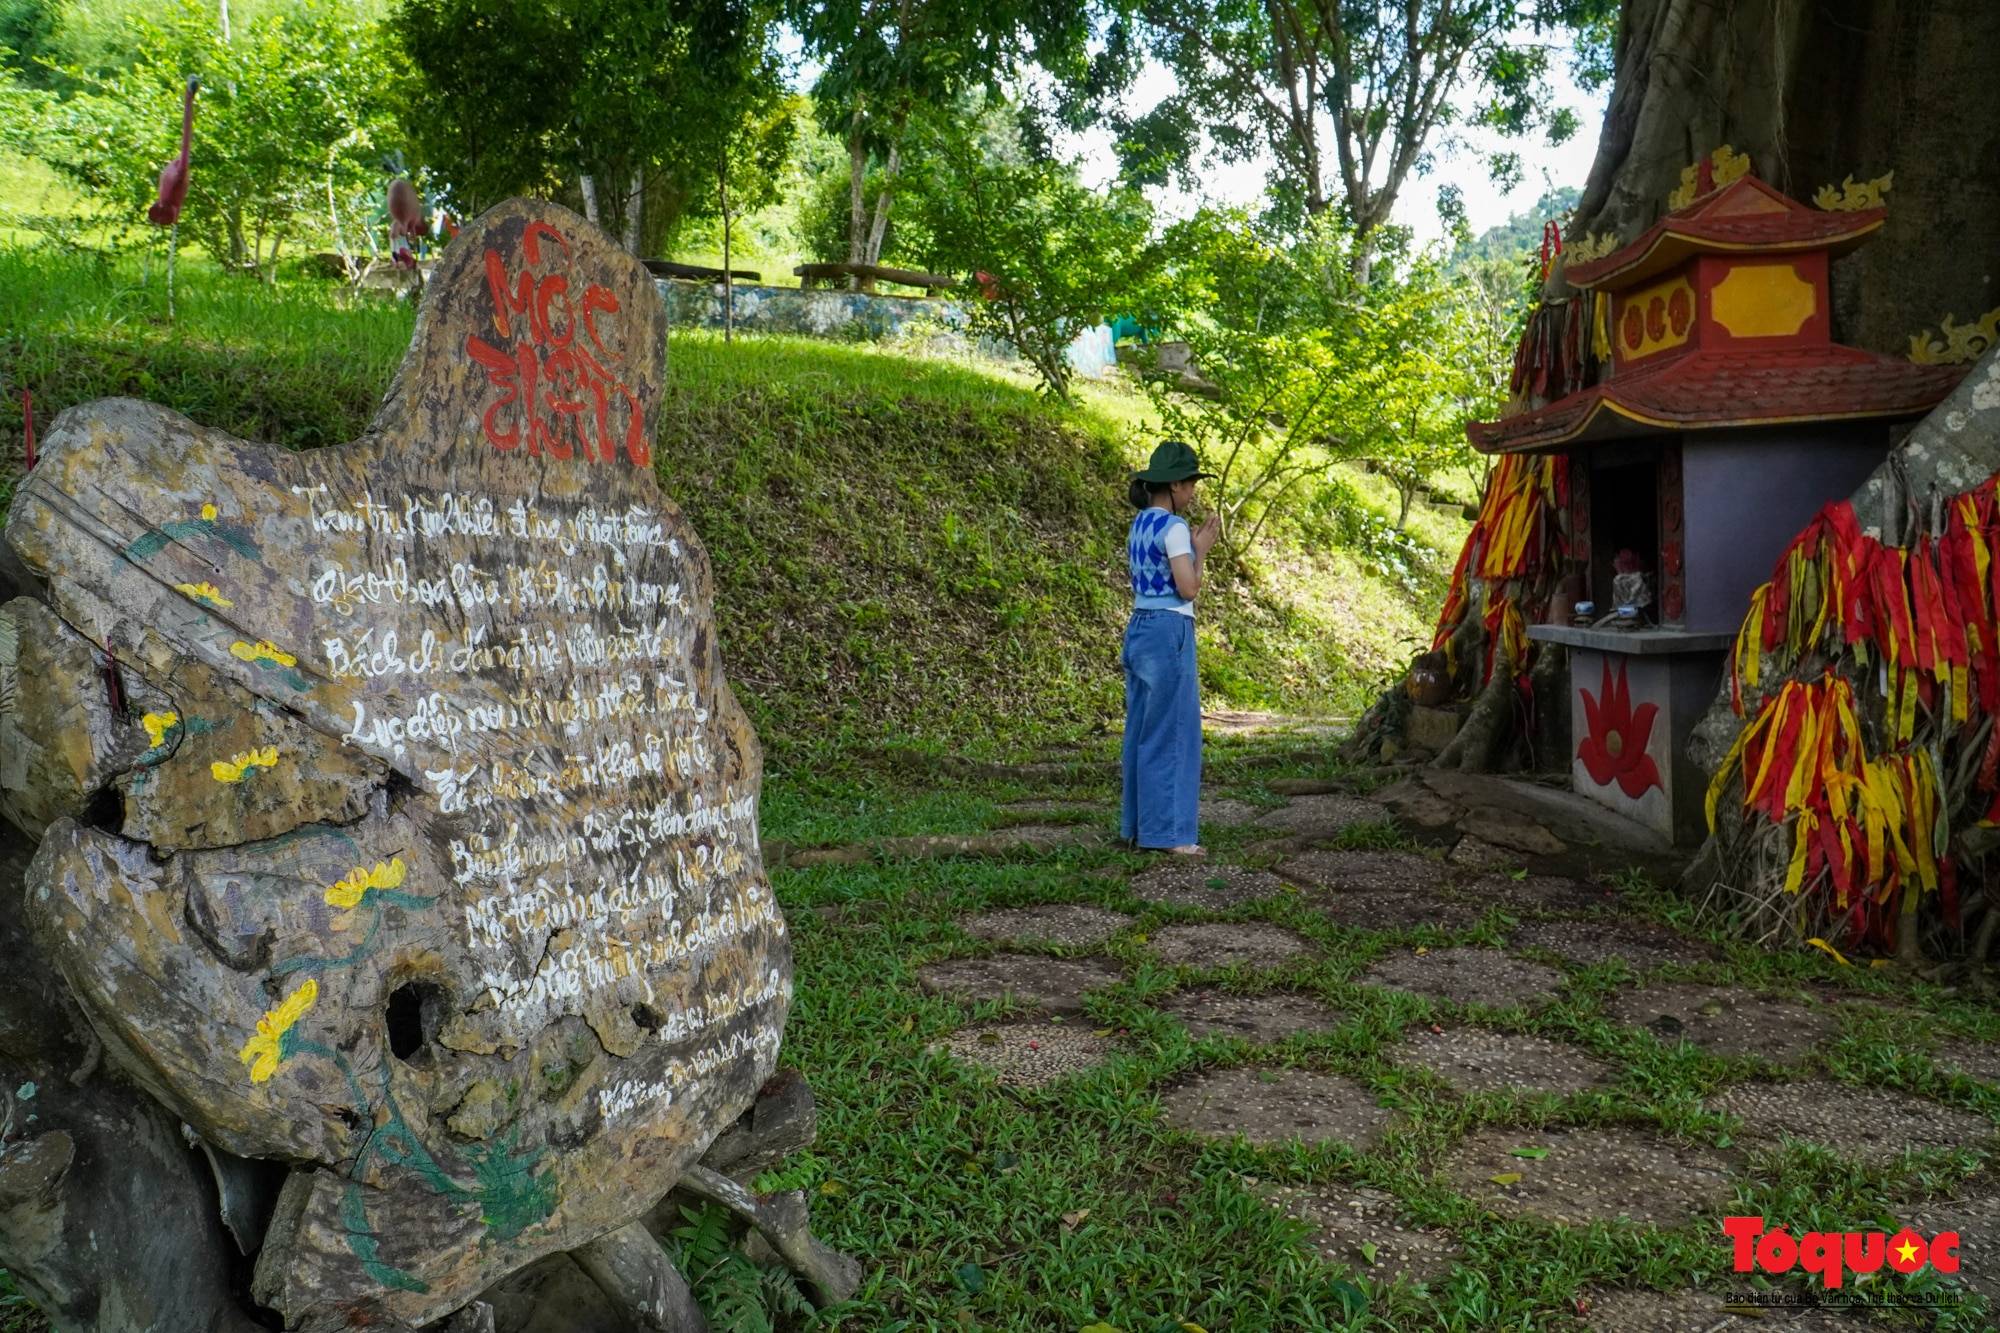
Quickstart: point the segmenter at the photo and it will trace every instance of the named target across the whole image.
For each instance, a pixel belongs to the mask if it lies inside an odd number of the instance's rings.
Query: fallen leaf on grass
[[[1094,1035],[1101,1038],[1113,1034],[1115,1029],[1107,1028],[1105,1029],[1099,1029],[1094,1031]]]
[[[1061,1214],[1062,1229],[1066,1231],[1073,1230],[1089,1217],[1091,1212],[1090,1208],[1085,1208]]]
[[[1499,1173],[1488,1178],[1491,1183],[1504,1186],[1519,1182],[1522,1178],[1521,1173],[1515,1172]]]
[[[1372,1242],[1362,1242],[1358,1247],[1361,1255],[1365,1262],[1372,1266],[1377,1262],[1378,1247]]]
[[[901,1031],[906,1035],[912,1032],[915,1026],[915,1019],[913,1015],[905,1018],[901,1027]]]
[[[1123,1333],[1123,1331],[1106,1323],[1100,1322],[1080,1329],[1078,1333]]]
[[[818,1190],[822,1195],[835,1196],[845,1193],[845,1186],[837,1180],[828,1180],[819,1185]]]
[[[969,1294],[977,1294],[982,1291],[986,1280],[983,1270],[976,1264],[967,1263],[955,1270],[955,1276],[962,1289]]]
[[[1538,1160],[1548,1157],[1550,1150],[1544,1147],[1527,1147],[1510,1150],[1510,1154],[1516,1157]]]

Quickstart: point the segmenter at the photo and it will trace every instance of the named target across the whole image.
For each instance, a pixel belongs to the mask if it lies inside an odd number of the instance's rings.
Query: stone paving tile
[[[1753,1055],[1785,1064],[1803,1058],[1814,1044],[1833,1038],[1840,1024],[1830,1010],[1768,997],[1740,988],[1682,984],[1662,984],[1623,990],[1606,1003],[1606,1012],[1614,1021],[1650,1030],[1664,1042],[1688,1041],[1712,1053],[1727,1056]]]
[[[1895,1159],[1905,1147],[1948,1148],[1991,1146],[1996,1127],[1987,1117],[1891,1089],[1855,1086],[1824,1078],[1813,1078],[1787,1083],[1743,1082],[1706,1099],[1709,1109],[1742,1117],[1746,1137],[1772,1142],[1784,1135],[1821,1144],[1847,1156],[1877,1163]]]
[[[1640,922],[1609,922],[1545,919],[1525,922],[1510,932],[1509,945],[1547,951],[1581,965],[1593,965],[1616,959],[1624,961],[1636,971],[1671,963],[1688,963],[1715,957],[1715,951],[1706,945],[1686,939],[1666,927]]]
[[[1929,1237],[1940,1231],[1956,1231],[1959,1235],[1960,1277],[1968,1287],[1992,1300],[2000,1300],[2000,1195],[1993,1192],[1997,1187],[1989,1177],[1980,1184],[1981,1191],[1957,1199],[1940,1197],[1891,1209],[1893,1217]]]
[[[1263,828],[1290,833],[1323,832],[1332,833],[1352,823],[1380,823],[1388,817],[1385,807],[1371,800],[1339,794],[1319,794],[1293,798],[1283,807],[1265,814],[1256,821]]]
[[[1000,804],[997,809],[1010,815],[1040,815],[1101,813],[1107,815],[1113,813],[1113,807],[1101,802],[1069,799],[1031,799]]]
[[[1459,839],[1447,855],[1447,860],[1456,866],[1475,871],[1504,871],[1521,868],[1526,859],[1519,853],[1496,845],[1474,836],[1467,835]]]
[[[1256,968],[1271,968],[1313,953],[1313,946],[1300,935],[1265,922],[1220,922],[1162,927],[1151,934],[1147,945],[1164,964],[1214,969],[1241,965]]]
[[[1105,909],[1082,904],[1051,904],[997,910],[966,917],[959,924],[966,933],[976,938],[995,941],[1020,940],[1043,941],[1073,948],[1096,946],[1132,922],[1132,917]]]
[[[1728,1159],[1716,1150],[1683,1145],[1626,1125],[1536,1129],[1488,1125],[1467,1136],[1446,1158],[1446,1173],[1459,1190],[1505,1216],[1525,1215],[1570,1225],[1622,1219],[1671,1227],[1687,1223],[1696,1213],[1716,1213],[1732,1199]],[[1516,1152],[1546,1150],[1546,1157],[1521,1157]]]
[[[1309,1143],[1340,1140],[1364,1151],[1377,1146],[1392,1115],[1366,1086],[1346,1077],[1296,1069],[1263,1069],[1251,1067],[1215,1070],[1199,1074],[1167,1092],[1161,1100],[1168,1125],[1217,1138],[1239,1134],[1252,1143],[1266,1145],[1297,1138]]]
[[[1427,894],[1429,893],[1379,892],[1347,892],[1324,895],[1320,911],[1334,924],[1368,931],[1394,931],[1430,926],[1449,933],[1471,925],[1482,914],[1476,905]]]
[[[1465,837],[1462,841],[1478,840],[1489,846],[1521,856],[1538,857],[1557,856],[1568,850],[1567,844],[1542,824],[1517,813],[1498,809],[1482,808],[1470,810],[1458,822]]]
[[[1003,1084],[1018,1087],[1038,1087],[1075,1072],[1101,1065],[1113,1044],[1112,1038],[1096,1036],[1091,1028],[1079,1023],[1018,1022],[964,1027],[951,1035],[943,1045],[954,1057],[985,1067]]]
[[[2000,1044],[1957,1039],[1951,1039],[1941,1043],[1933,1056],[1933,1062],[1941,1069],[1961,1074],[1984,1083],[2000,1084]]]
[[[1049,846],[1070,842],[1090,844],[1101,843],[1109,839],[1106,831],[1086,823],[1029,822],[1009,825],[993,831],[1036,847]]]
[[[952,995],[973,1000],[997,1000],[1009,995],[1055,1013],[1080,1013],[1084,994],[1120,984],[1124,974],[1114,963],[1102,958],[1062,959],[1041,955],[1002,953],[984,957],[948,960],[918,968],[919,985],[933,994]]]
[[[1285,892],[1286,883],[1270,872],[1237,865],[1190,862],[1176,859],[1145,871],[1130,882],[1133,894],[1145,901],[1225,911],[1246,902]]]
[[[1290,877],[1321,888],[1350,891],[1417,891],[1446,882],[1450,873],[1442,863],[1420,854],[1401,851],[1321,851],[1311,852],[1286,861],[1282,867]]]
[[[1389,1283],[1402,1279],[1428,1284],[1448,1275],[1464,1252],[1448,1231],[1414,1226],[1401,1220],[1395,1195],[1366,1187],[1308,1189],[1283,1185],[1266,1187],[1267,1202],[1315,1229],[1307,1243],[1323,1257],[1373,1281]]]
[[[1288,991],[1269,991],[1253,995],[1194,989],[1180,992],[1159,1005],[1161,1011],[1179,1019],[1193,1037],[1235,1036],[1259,1045],[1280,1041],[1296,1033],[1329,1031],[1341,1025],[1346,1015],[1314,998]]]
[[[1508,1090],[1566,1095],[1608,1085],[1618,1079],[1615,1067],[1573,1046],[1528,1034],[1506,1034],[1473,1027],[1454,1027],[1437,1034],[1424,1027],[1410,1030],[1404,1046],[1390,1055],[1397,1064],[1430,1069],[1461,1093]]]
[[[1792,1333],[1855,1333],[1873,1326],[1832,1311],[1771,1309],[1752,1315],[1733,1315],[1724,1308],[1722,1291],[1692,1290],[1672,1293],[1624,1289],[1591,1291],[1584,1326],[1596,1333],[1745,1333],[1775,1325]],[[1718,1274],[1716,1282],[1725,1284],[1732,1274]]]
[[[1203,825],[1215,825],[1234,827],[1256,823],[1264,812],[1262,808],[1234,798],[1202,798],[1198,805],[1198,822]]]
[[[1495,903],[1518,910],[1561,912],[1598,912],[1617,906],[1618,894],[1584,881],[1550,875],[1529,875],[1518,879],[1508,875],[1479,875],[1460,880],[1455,886],[1456,890],[1471,899],[1485,903]]]
[[[1563,975],[1550,968],[1489,948],[1455,947],[1415,952],[1396,952],[1384,956],[1368,968],[1359,980],[1361,984],[1378,985],[1457,1003],[1505,1007],[1536,1004],[1553,999]]]

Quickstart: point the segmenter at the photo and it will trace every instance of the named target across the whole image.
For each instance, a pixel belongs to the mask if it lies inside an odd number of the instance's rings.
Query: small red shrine
[[[1569,647],[1573,778],[1576,790],[1686,846],[1705,836],[1705,778],[1686,756],[1687,735],[1716,696],[1726,655],[1750,603],[1784,546],[1828,501],[1848,496],[1888,454],[1894,427],[1925,415],[1957,384],[1964,367],[1918,364],[1834,343],[1828,265],[1883,226],[1885,207],[1824,211],[1803,206],[1748,173],[1721,184],[1705,160],[1688,202],[1621,249],[1567,269],[1584,335],[1543,346],[1542,358],[1569,354],[1572,365],[1534,377],[1549,383],[1596,381],[1527,412],[1467,428],[1474,447],[1488,454],[1538,452],[1567,454],[1572,535],[1569,585],[1591,613],[1571,618],[1571,604],[1550,608],[1553,623],[1528,626],[1529,638]],[[1582,340],[1595,352],[1593,368],[1575,364]]]

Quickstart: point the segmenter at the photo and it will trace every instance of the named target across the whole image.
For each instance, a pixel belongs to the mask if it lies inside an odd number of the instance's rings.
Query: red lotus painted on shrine
[[[1620,660],[1615,679],[1607,656],[1600,693],[1595,697],[1586,689],[1580,690],[1585,712],[1588,733],[1576,752],[1593,781],[1601,786],[1615,782],[1628,798],[1637,799],[1650,789],[1664,786],[1654,760],[1646,751],[1658,706],[1649,702],[1640,705],[1636,712],[1632,708],[1624,661]]]

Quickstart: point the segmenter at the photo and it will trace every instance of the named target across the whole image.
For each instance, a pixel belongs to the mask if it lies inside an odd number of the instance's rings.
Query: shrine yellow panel
[[[1738,264],[1710,292],[1712,317],[1730,336],[1739,338],[1788,337],[1797,334],[1817,312],[1816,285],[1801,276],[1792,263],[1771,264]]]
[[[1696,292],[1686,276],[1678,276],[1620,299],[1620,308],[1615,336],[1622,360],[1635,360],[1687,343],[1694,323]]]

